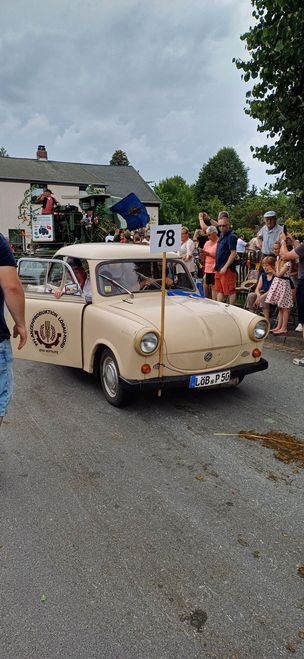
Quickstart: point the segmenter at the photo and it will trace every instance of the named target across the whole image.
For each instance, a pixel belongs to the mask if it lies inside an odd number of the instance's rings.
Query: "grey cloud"
[[[25,14],[22,0],[12,0],[3,18],[0,40],[0,118],[4,133],[1,140],[11,155],[33,157],[37,143],[45,143],[52,159],[98,162],[107,162],[116,148],[124,149],[133,165],[147,178],[156,180],[174,174],[182,174],[190,183],[195,179],[202,164],[222,146],[239,144],[247,164],[251,165],[249,145],[256,142],[256,126],[243,113],[246,89],[231,62],[232,57],[243,52],[238,36],[248,28],[251,9],[249,0],[176,0],[143,2],[139,0],[74,0],[72,4],[64,0],[53,0],[51,7],[35,0],[27,0]],[[255,162],[253,172],[258,185],[264,182],[264,169]]]

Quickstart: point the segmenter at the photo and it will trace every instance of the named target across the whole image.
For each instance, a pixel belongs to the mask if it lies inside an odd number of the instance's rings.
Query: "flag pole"
[[[159,370],[158,377],[161,378],[163,377],[163,364],[164,342],[164,335],[165,313],[166,287],[166,252],[163,252],[162,257],[162,275],[161,298],[161,311],[160,334],[159,357]],[[160,387],[158,390],[158,397],[161,397],[161,393],[162,391]]]

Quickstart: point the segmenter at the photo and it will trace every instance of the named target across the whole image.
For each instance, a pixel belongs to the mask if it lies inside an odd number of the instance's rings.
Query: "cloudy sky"
[[[35,158],[37,144],[45,144],[51,160],[108,164],[112,153],[117,149],[125,150],[131,163],[147,181],[156,181],[178,174],[191,183],[195,181],[203,164],[223,146],[233,146],[249,169],[250,183],[262,187],[267,179],[264,166],[251,158],[250,145],[262,144],[263,136],[257,133],[255,122],[243,113],[246,87],[231,60],[235,56],[243,56],[243,44],[238,37],[252,24],[250,0],[44,0],[10,0],[1,16],[0,49],[0,144],[6,147],[10,156]]]

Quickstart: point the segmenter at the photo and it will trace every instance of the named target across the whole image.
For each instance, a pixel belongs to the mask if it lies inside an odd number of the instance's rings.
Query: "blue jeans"
[[[10,340],[5,340],[0,343],[0,417],[4,417],[7,412],[7,408],[11,398],[13,389],[13,375],[12,366],[13,360],[11,347]]]

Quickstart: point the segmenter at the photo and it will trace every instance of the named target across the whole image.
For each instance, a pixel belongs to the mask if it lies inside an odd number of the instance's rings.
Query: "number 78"
[[[157,230],[157,236],[159,236],[158,241],[158,247],[160,247],[165,243],[167,247],[171,247],[174,245],[175,241],[175,231],[171,229],[167,230]]]

